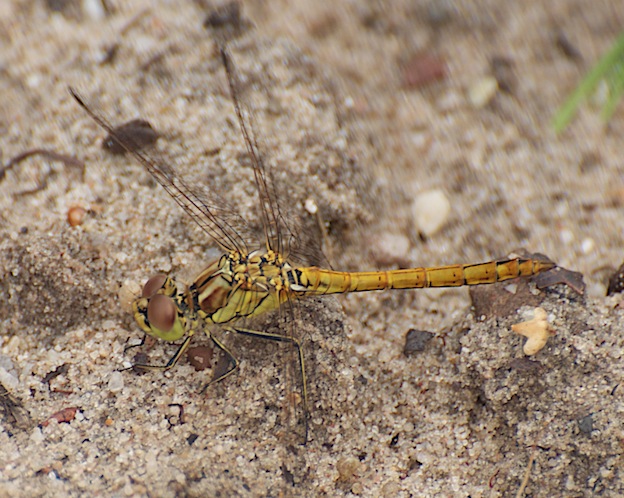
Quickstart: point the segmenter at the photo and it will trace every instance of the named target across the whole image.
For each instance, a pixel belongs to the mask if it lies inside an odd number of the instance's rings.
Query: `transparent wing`
[[[235,110],[247,150],[251,160],[260,203],[260,214],[265,233],[267,249],[284,255],[287,249],[284,238],[291,239],[292,233],[284,219],[281,212],[274,181],[270,173],[265,166],[257,141],[252,120],[252,115],[238,93],[239,81],[235,68],[225,44],[221,44],[219,48]]]
[[[292,263],[292,257],[303,254],[298,251],[300,244],[298,232],[300,220],[292,219],[288,223],[281,209],[278,193],[286,190],[277,188],[271,169],[266,167],[257,139],[252,113],[239,93],[240,81],[230,55],[224,43],[220,43],[219,50],[225,70],[232,99],[243,137],[252,164],[260,205],[260,215],[265,233],[267,249],[280,254]],[[303,441],[307,440],[309,412],[307,389],[307,379],[299,334],[296,333],[296,328],[301,325],[301,308],[297,298],[292,293],[286,293],[287,298],[279,308],[279,321],[284,327],[284,337],[289,340],[288,359],[285,371],[285,382],[288,400],[286,418],[294,434],[301,432],[296,429],[304,427]],[[313,252],[320,253],[320,245],[309,249]],[[301,396],[297,400],[297,386],[299,384]],[[305,255],[305,260],[310,259],[309,255]]]
[[[271,168],[267,166],[263,158],[263,151],[258,142],[257,127],[254,121],[254,115],[242,94],[240,81],[235,64],[228,49],[223,41],[217,41],[222,61],[224,66],[233,103],[254,173],[254,177],[260,201],[261,219],[265,234],[267,248],[279,253],[292,264],[319,266],[329,267],[330,265],[322,249],[322,238],[318,225],[304,226],[301,217],[296,214],[297,210],[293,209],[286,212],[281,208],[289,203],[288,194],[289,188],[280,184],[276,179]],[[265,85],[264,90],[268,90]]]
[[[247,237],[242,234],[250,232],[248,226],[236,210],[215,193],[211,194],[212,199],[207,198],[204,192],[187,184],[181,176],[175,173],[171,165],[161,158],[142,150],[140,146],[130,135],[118,133],[105,118],[91,109],[84,101],[74,88],[69,87],[69,92],[78,103],[100,127],[107,131],[110,136],[139,162],[165,190],[190,216],[224,251],[229,252],[236,250],[243,253],[249,252]]]

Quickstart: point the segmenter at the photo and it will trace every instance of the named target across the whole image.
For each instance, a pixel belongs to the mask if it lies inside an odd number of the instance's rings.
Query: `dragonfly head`
[[[181,338],[186,333],[186,319],[180,305],[180,300],[176,284],[167,275],[159,274],[150,278],[143,287],[142,296],[133,303],[134,317],[141,329],[148,334],[156,338],[168,341],[175,341]]]

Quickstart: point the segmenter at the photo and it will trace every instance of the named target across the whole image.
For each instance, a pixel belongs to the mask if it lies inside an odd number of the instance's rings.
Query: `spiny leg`
[[[131,349],[144,346],[145,343],[148,336],[149,335],[145,333],[140,343],[136,344],[128,345],[124,347],[124,353]],[[127,338],[129,339],[125,342],[127,343],[128,342],[130,338]]]
[[[222,374],[208,382],[200,391],[200,395],[202,393],[211,385],[221,381],[233,373],[239,366],[239,362],[237,358],[230,352],[228,348],[212,335],[210,337],[214,344],[227,356],[230,366],[230,368]],[[225,330],[236,331],[228,327],[224,327]]]
[[[180,345],[175,353],[166,364],[162,365],[154,365],[142,363],[135,363],[129,368],[124,370],[133,369],[137,369],[145,371],[166,371],[170,369],[176,365],[179,361],[182,356],[186,351],[189,347],[192,336],[190,333],[185,339],[181,345]],[[131,346],[129,348],[143,345],[145,342],[145,336],[143,340],[140,344]]]
[[[156,365],[140,363],[136,363],[127,369],[122,370],[128,370],[134,368],[146,371],[167,371],[176,365],[182,356],[188,349],[193,334],[190,334],[177,349],[175,353],[165,365]],[[206,388],[212,384],[220,381],[231,374],[237,368],[239,363],[236,357],[218,340],[214,336],[209,335],[210,338],[217,347],[225,353],[229,361],[232,366],[226,372],[215,379],[212,380],[201,389],[200,393],[202,393]],[[139,344],[129,346],[124,350],[144,345],[146,339],[148,335],[147,333]]]
[[[304,417],[304,444],[307,442],[309,430],[309,419],[307,385],[307,377],[305,371],[305,364],[302,347],[299,341],[292,337],[241,328],[227,327],[223,327],[225,330],[266,340],[289,343],[293,345],[297,350],[299,359],[302,382],[302,386]],[[136,363],[130,368],[134,368],[146,371],[167,371],[176,365],[182,356],[187,350],[193,335],[191,332],[179,347],[176,352],[165,365],[156,365]],[[228,348],[212,335],[209,335],[211,339],[218,348],[224,352],[228,359],[231,366],[226,372],[213,379],[209,382],[201,389],[200,393],[202,393],[211,385],[221,381],[233,373],[239,367],[239,360],[230,352]],[[139,345],[133,345],[126,349],[143,345],[145,341],[147,334]]]
[[[299,359],[302,382],[302,387],[305,431],[303,444],[306,444],[308,439],[309,425],[308,397],[307,390],[307,377],[305,371],[305,365],[303,352],[300,341],[293,337],[292,337],[247,329],[234,327],[227,327],[226,330],[232,331],[244,335],[272,341],[290,343],[297,349]],[[216,380],[220,380],[231,373],[234,370],[232,369]],[[226,350],[221,346],[224,351]]]

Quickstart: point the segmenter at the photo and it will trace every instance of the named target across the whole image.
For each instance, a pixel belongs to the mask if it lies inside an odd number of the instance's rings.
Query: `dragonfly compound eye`
[[[162,274],[157,274],[149,279],[144,286],[142,293],[142,297],[146,297],[149,298],[155,295],[163,286],[167,279],[166,275]]]
[[[172,330],[176,321],[177,315],[177,309],[175,303],[171,298],[161,294],[155,294],[149,301],[147,312],[147,317],[150,324],[157,329],[164,332],[168,332]]]

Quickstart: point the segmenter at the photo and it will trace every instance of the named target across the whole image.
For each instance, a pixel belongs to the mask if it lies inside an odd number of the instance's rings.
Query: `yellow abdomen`
[[[296,269],[300,286],[305,288],[304,293],[325,294],[366,291],[389,289],[404,289],[434,287],[452,287],[468,285],[490,284],[522,276],[531,276],[555,267],[554,263],[544,260],[525,258],[517,258],[507,260],[486,262],[486,263],[384,271],[362,272],[342,272],[322,269],[314,267]],[[294,290],[300,290],[295,285]]]

